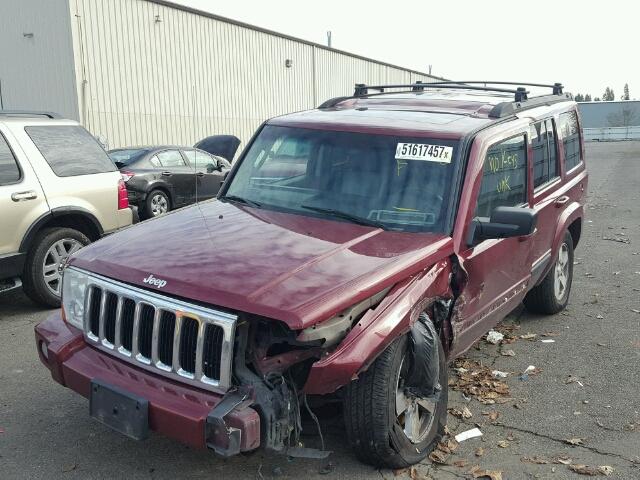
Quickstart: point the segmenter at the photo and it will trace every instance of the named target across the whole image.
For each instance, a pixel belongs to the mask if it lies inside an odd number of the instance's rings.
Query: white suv
[[[70,254],[102,236],[132,223],[132,212],[128,204],[126,189],[120,173],[93,136],[75,121],[62,119],[50,113],[0,111],[0,293],[23,285],[25,293],[40,305],[58,307],[61,285],[60,269]]]

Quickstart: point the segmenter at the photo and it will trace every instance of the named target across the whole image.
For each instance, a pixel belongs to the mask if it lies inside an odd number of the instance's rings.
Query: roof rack
[[[52,119],[59,119],[64,118],[58,114],[53,112],[39,111],[17,110],[0,110],[0,116],[9,117],[13,116],[16,117],[24,117],[43,116]]]
[[[499,81],[442,81],[430,83],[416,81],[415,83],[409,84],[375,85],[355,84],[354,96],[348,97],[337,97],[326,101],[317,108],[324,109],[333,107],[343,101],[350,99],[382,95],[386,93],[385,89],[393,89],[402,88],[406,91],[423,91],[428,88],[447,89],[458,89],[505,93],[510,93],[514,95],[514,100],[497,104],[493,107],[488,116],[492,118],[501,118],[513,115],[518,111],[568,100],[573,98],[570,93],[563,93],[564,86],[560,83],[548,84]],[[529,92],[524,86],[533,87],[552,88],[552,94],[529,98]],[[487,86],[488,85],[514,85],[516,89],[510,89],[501,87]],[[379,93],[369,93],[370,89]]]

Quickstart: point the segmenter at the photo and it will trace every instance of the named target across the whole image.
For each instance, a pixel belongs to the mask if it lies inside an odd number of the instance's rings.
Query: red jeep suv
[[[580,120],[576,104],[560,85],[532,85],[552,89],[547,95],[531,97],[525,85],[500,82],[441,82],[437,84],[357,86],[353,96],[331,99],[316,109],[273,118],[262,125],[232,169],[216,199],[157,218],[94,243],[72,256],[64,271],[61,310],[36,327],[37,351],[55,380],[90,399],[90,416],[131,437],[143,439],[151,429],[195,447],[207,447],[226,457],[260,447],[294,456],[317,456],[323,453],[299,447],[302,411],[311,410],[308,396],[331,396],[342,400],[346,432],[356,454],[364,462],[387,467],[404,467],[424,459],[442,435],[447,413],[447,362],[462,353],[521,302],[534,311],[553,315],[567,305],[571,288],[574,249],[580,240],[587,183]]]

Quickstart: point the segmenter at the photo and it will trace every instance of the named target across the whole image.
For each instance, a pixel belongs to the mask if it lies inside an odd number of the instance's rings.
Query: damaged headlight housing
[[[298,341],[307,342],[322,340],[322,345],[325,347],[333,346],[341,341],[351,329],[355,322],[370,309],[375,308],[382,300],[391,288],[389,287],[366,299],[340,312],[331,318],[311,326],[301,331],[297,338]]]
[[[88,279],[88,275],[80,271],[73,268],[65,268],[63,272],[62,297],[62,308],[64,317],[69,324],[83,330],[83,323],[85,304],[85,298],[87,293]]]

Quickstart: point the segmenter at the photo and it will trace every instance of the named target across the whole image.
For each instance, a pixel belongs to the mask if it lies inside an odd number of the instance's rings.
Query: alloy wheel
[[[166,198],[160,194],[156,194],[151,199],[151,210],[153,217],[158,216],[167,213],[168,209],[168,203]]]
[[[435,418],[435,414],[437,403],[437,395],[440,387],[438,384],[434,390],[437,394],[432,397],[426,398],[416,396],[408,392],[405,386],[405,381],[408,374],[408,367],[407,362],[403,359],[398,377],[395,403],[396,421],[409,441],[414,444],[418,444],[425,439],[432,427]]]
[[[557,260],[554,269],[554,293],[557,301],[561,303],[567,290],[569,278],[569,249],[567,244],[563,243],[560,247]]]
[[[83,247],[83,244],[77,240],[72,238],[64,238],[53,243],[44,256],[43,265],[43,276],[45,284],[50,292],[57,296],[60,296],[61,290],[62,270],[69,256],[76,252]]]

